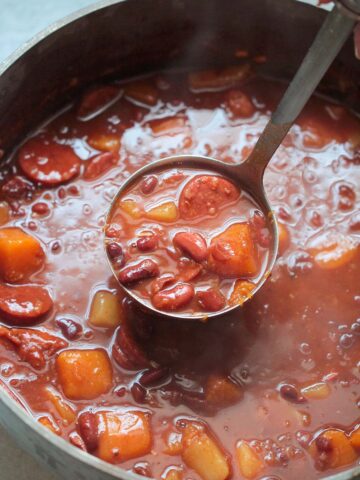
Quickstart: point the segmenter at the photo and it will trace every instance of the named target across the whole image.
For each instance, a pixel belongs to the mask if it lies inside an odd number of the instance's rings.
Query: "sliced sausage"
[[[194,260],[198,262],[204,261],[207,257],[207,246],[206,241],[203,236],[198,233],[186,232],[178,232],[174,237],[173,241],[174,245],[188,255]]]
[[[104,152],[93,157],[88,160],[85,167],[84,175],[84,179],[90,181],[98,178],[109,170],[113,166],[117,163],[117,155],[113,152]]]
[[[233,183],[226,179],[215,175],[200,175],[193,178],[186,184],[181,193],[179,203],[179,211],[182,219],[189,220],[203,216],[215,216],[220,209],[232,203],[238,199],[240,195],[239,191]]]
[[[190,303],[194,296],[194,289],[192,285],[184,283],[179,283],[174,286],[160,291],[152,296],[152,302],[155,308],[159,310],[166,310],[168,311],[177,310],[184,307]]]
[[[39,320],[47,314],[53,308],[53,302],[48,292],[45,288],[37,286],[16,286],[0,285],[0,316],[5,320],[13,324],[20,325],[28,325]]]
[[[25,175],[31,180],[50,187],[62,184],[67,182],[79,174],[80,170],[80,160],[70,146],[59,144],[42,136],[38,136],[32,138],[25,143],[20,150],[18,156],[18,161],[21,168]]]

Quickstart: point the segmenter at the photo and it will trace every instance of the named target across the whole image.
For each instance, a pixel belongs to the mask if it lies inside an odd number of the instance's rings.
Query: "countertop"
[[[81,8],[96,2],[88,0],[0,0],[1,13],[0,18],[0,61],[6,58],[9,54],[23,43],[28,40],[35,34],[53,22]],[[0,428],[0,480],[56,480],[54,476],[46,471],[28,455],[20,450],[6,432]]]

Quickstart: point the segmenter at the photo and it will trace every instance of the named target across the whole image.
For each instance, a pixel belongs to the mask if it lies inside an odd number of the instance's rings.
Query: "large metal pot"
[[[235,63],[234,51],[239,48],[247,49],[253,54],[264,54],[271,60],[261,67],[266,74],[286,79],[294,72],[324,17],[324,11],[290,0],[127,0],[118,2],[109,0],[99,3],[70,16],[45,30],[17,51],[0,66],[0,149],[7,154],[28,132],[86,84],[102,77],[119,76],[123,77],[163,68],[199,67]],[[34,421],[26,412],[4,393],[0,391],[0,422],[15,438],[22,447],[65,480],[100,480],[142,478],[106,463],[77,449],[51,433]],[[336,70],[322,90],[349,105],[360,114],[360,63],[354,59],[350,41],[340,56]],[[355,478],[360,472],[358,467],[331,477],[340,480]]]

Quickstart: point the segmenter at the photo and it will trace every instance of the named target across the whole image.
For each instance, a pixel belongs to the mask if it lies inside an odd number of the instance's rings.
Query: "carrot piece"
[[[360,426],[359,426],[351,433],[350,438],[350,440],[352,447],[358,451],[360,451]]]
[[[309,252],[313,257],[316,263],[320,268],[328,270],[339,268],[345,265],[354,259],[358,248],[357,244],[351,237],[335,232],[329,231],[313,239],[309,244]]]
[[[230,296],[229,303],[232,306],[238,305],[242,305],[247,299],[251,297],[251,292],[254,290],[255,286],[254,284],[248,281],[241,280],[237,280],[235,283],[233,290]]]
[[[177,218],[178,215],[177,208],[174,202],[166,202],[158,206],[152,208],[146,212],[146,217],[151,220],[168,223],[174,222]]]
[[[45,390],[46,397],[47,397],[54,407],[63,420],[64,424],[68,425],[76,421],[76,415],[74,410],[69,403],[64,400],[59,392],[57,392],[54,388],[50,387],[46,387]]]
[[[247,479],[252,479],[258,476],[264,467],[263,463],[255,452],[248,443],[242,441],[237,444],[236,451],[237,459],[240,471],[243,476]]]
[[[112,367],[108,356],[105,350],[101,349],[91,349],[77,350],[73,349],[64,351],[59,354],[56,360],[56,365],[60,384],[67,398],[76,400],[87,399],[93,399],[104,393],[108,392],[112,385]]]
[[[254,276],[258,271],[258,261],[257,250],[252,238],[250,226],[246,223],[238,223],[230,226],[222,233],[212,239],[210,247],[209,262],[209,268],[214,271],[219,275],[229,278],[248,276]]]
[[[318,437],[315,440],[310,446],[310,453],[315,457],[321,454],[322,467],[325,469],[330,468],[336,468],[351,464],[357,459],[357,454],[349,438],[343,431],[337,430],[327,430]],[[319,445],[323,442],[327,442],[327,447],[325,453],[319,449]]]
[[[38,418],[37,421],[49,430],[55,434],[60,436],[61,434],[61,430],[52,417],[53,416],[47,415],[45,415]]]
[[[204,427],[198,424],[192,423],[188,423],[184,430],[183,437],[183,446],[182,457],[187,466],[191,468],[204,480],[224,480],[228,478],[231,473],[227,457],[217,444],[206,432]]]
[[[44,262],[45,255],[40,243],[36,238],[28,234],[21,229],[16,227],[0,229],[0,273],[4,281],[12,283],[22,281],[26,279],[41,268]]]
[[[213,375],[208,379],[206,387],[206,400],[209,404],[219,406],[224,406],[233,404],[237,402],[242,396],[242,392],[240,388],[235,384],[225,377]]]
[[[111,412],[98,412],[99,426],[98,456],[105,461],[112,463],[117,463],[148,454],[151,450],[152,440],[149,417],[144,412],[136,411],[128,411],[123,413]]]

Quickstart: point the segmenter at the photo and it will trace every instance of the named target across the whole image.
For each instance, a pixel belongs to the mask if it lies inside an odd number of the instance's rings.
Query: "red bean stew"
[[[186,312],[194,315],[198,312],[203,318],[208,313],[222,310],[226,307],[244,303],[265,271],[270,237],[270,232],[264,215],[247,193],[242,191],[228,179],[210,171],[180,168],[167,170],[147,176],[128,189],[120,196],[110,214],[110,220],[105,230],[108,236],[107,251],[120,283],[132,289],[140,300],[151,303],[157,310]]]
[[[134,278],[126,269],[134,262],[151,261],[161,249],[157,280],[141,280],[135,287],[138,295],[149,295],[142,289],[150,282],[158,307],[168,308],[161,292],[174,287],[172,275],[199,292],[216,286],[227,263],[220,261],[215,270],[196,273],[202,266],[205,241],[209,249],[213,238],[260,223],[264,221],[246,197],[233,195],[233,205],[250,206],[253,211],[249,217],[235,211],[228,227],[221,226],[221,216],[231,213],[231,203],[206,217],[203,203],[185,206],[186,218],[170,223],[163,221],[180,208],[182,193],[189,187],[202,189],[204,177],[193,171],[165,172],[158,178],[146,178],[125,195],[121,223],[105,227],[105,214],[121,183],[133,172],[154,159],[179,153],[209,155],[231,163],[246,158],[283,91],[282,85],[256,76],[248,64],[216,71],[159,74],[139,80],[96,86],[30,136],[1,169],[0,238],[0,378],[2,387],[39,423],[83,450],[139,474],[167,480],[284,479],[313,479],[354,466],[360,459],[360,315],[359,235],[360,120],[341,106],[319,98],[312,99],[266,170],[265,186],[280,225],[280,251],[273,274],[261,291],[234,314],[206,323],[154,318],[139,310],[132,300],[124,297],[107,261],[108,252],[126,280]],[[237,265],[221,295],[195,295],[185,308],[210,310],[225,302],[240,302],[249,292],[247,284],[235,291],[238,274]],[[266,253],[266,232],[255,241],[259,256]],[[137,188],[142,189],[143,202],[138,205],[132,202]],[[251,283],[255,267],[239,280]],[[103,245],[105,229],[108,238],[107,254]],[[208,171],[204,184],[215,179]]]

